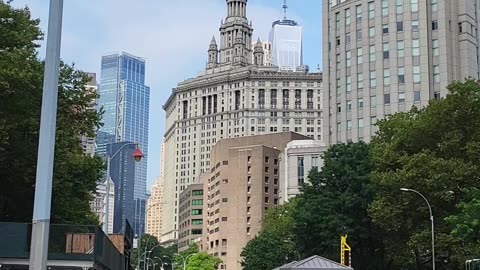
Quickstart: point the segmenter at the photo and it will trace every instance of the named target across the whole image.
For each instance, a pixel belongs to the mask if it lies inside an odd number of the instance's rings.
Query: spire
[[[284,6],[283,4],[284,14],[284,20],[287,20],[287,8],[288,10],[287,0],[284,0]]]
[[[261,48],[262,44],[262,43],[259,37],[258,36],[258,40],[257,41],[256,46],[260,46]]]
[[[215,45],[216,46],[217,45],[216,40],[214,35],[213,35],[210,45]]]

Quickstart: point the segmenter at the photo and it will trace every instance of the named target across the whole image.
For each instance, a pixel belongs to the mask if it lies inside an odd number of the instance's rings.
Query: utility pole
[[[32,232],[29,270],[46,270],[47,265],[50,219],[51,211],[52,186],[55,142],[57,109],[58,97],[58,86],[60,62],[61,37],[63,9],[63,0],[51,0],[50,5],[48,29],[46,54],[44,78],[40,129],[37,165],[34,207],[32,226]]]

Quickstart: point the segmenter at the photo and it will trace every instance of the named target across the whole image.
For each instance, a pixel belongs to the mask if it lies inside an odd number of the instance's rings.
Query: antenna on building
[[[287,0],[284,0],[284,6],[283,4],[284,14],[284,20],[287,20],[287,8],[288,10]]]

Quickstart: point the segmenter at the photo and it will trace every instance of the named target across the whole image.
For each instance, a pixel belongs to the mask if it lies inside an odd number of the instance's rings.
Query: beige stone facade
[[[147,207],[148,211],[146,215],[146,233],[154,236],[160,240],[161,236],[160,232],[162,223],[162,211],[163,191],[164,188],[163,183],[163,177],[158,177],[155,184],[152,187],[150,196],[147,203]]]
[[[178,244],[179,252],[185,251],[191,244],[199,242],[201,240],[204,220],[203,216],[204,206],[204,187],[203,183],[196,183],[188,186],[180,195],[179,206],[180,204],[179,213],[179,233]]]
[[[261,230],[263,218],[267,209],[280,204],[282,184],[283,151],[291,140],[304,140],[309,138],[292,132],[274,134],[225,139],[219,141],[215,146],[212,152],[211,167],[208,173],[204,177],[204,221],[202,241],[202,250],[221,259],[224,263],[218,268],[223,269],[240,270],[241,252],[244,246]]]
[[[186,80],[178,84],[163,107],[166,112],[166,130],[164,138],[166,158],[165,162],[164,219],[162,223],[162,241],[170,241],[178,239],[179,194],[200,175],[210,170],[210,152],[217,141],[221,139],[293,131],[318,140],[322,140],[322,75],[318,73],[310,73],[306,70],[292,71],[279,71],[278,67],[268,67],[263,65],[263,49],[261,44],[252,48],[252,26],[246,19],[247,0],[227,0],[228,14],[220,29],[220,41],[218,46],[214,37],[209,45],[207,70],[196,78]]]
[[[422,107],[427,105],[429,100],[447,96],[446,86],[454,80],[462,80],[467,77],[478,78],[479,70],[478,55],[479,42],[478,37],[479,21],[477,17],[480,5],[478,0],[324,0],[323,11],[323,53],[325,90],[323,94],[324,108],[329,108],[324,121],[323,137],[328,144],[340,142],[364,140],[368,142],[376,131],[375,122],[397,112],[409,110],[413,106]]]

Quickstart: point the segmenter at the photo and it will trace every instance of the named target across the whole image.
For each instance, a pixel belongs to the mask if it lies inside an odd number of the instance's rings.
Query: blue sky
[[[107,53],[123,51],[146,58],[147,64],[146,80],[151,89],[148,179],[148,188],[160,172],[160,147],[165,127],[165,115],[161,107],[177,83],[187,78],[195,77],[205,66],[208,46],[213,34],[217,37],[221,19],[227,14],[225,0],[66,0],[64,4],[64,20],[61,57],[68,63],[75,63],[76,67],[82,70],[99,74],[101,56]],[[304,28],[304,61],[313,71],[322,64],[321,29],[322,0],[288,0],[289,10],[289,18],[297,20]],[[283,0],[249,0],[247,15],[253,22],[255,40],[259,37],[263,40],[267,40],[272,21],[283,18]],[[42,19],[41,27],[46,30],[49,0],[14,0],[14,6],[29,6],[34,17]],[[44,56],[44,43],[42,43],[41,56]]]

